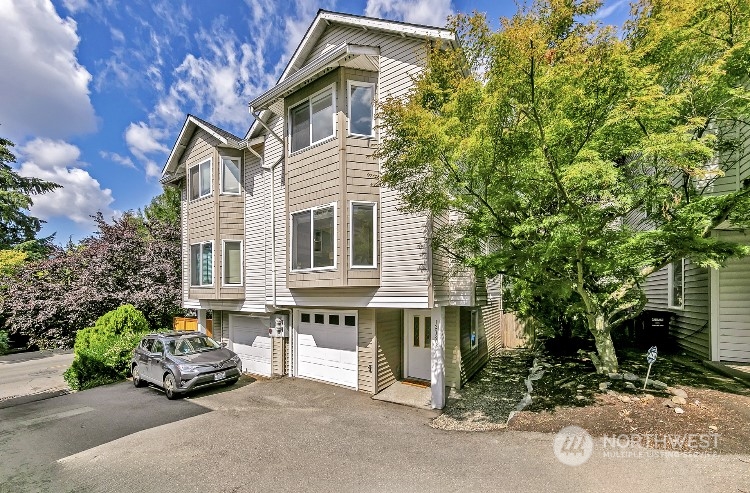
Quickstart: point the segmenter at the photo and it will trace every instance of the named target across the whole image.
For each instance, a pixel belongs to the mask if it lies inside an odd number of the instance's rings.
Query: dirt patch
[[[750,454],[750,397],[713,390],[682,386],[688,395],[687,404],[678,406],[685,412],[677,414],[674,409],[664,405],[666,398],[661,396],[648,400],[641,396],[628,396],[630,402],[623,402],[619,396],[604,394],[596,396],[594,405],[582,407],[560,407],[553,411],[534,412],[524,411],[518,413],[510,420],[508,428],[513,430],[555,433],[566,426],[573,425],[581,426],[594,437],[628,435],[637,435],[654,437],[642,444],[649,448],[688,451],[690,447],[687,441],[680,441],[680,437],[699,435],[710,436],[710,449],[719,453]],[[655,442],[655,437],[664,441]]]
[[[444,414],[432,422],[432,426],[449,430],[482,431],[508,428],[523,431],[556,432],[566,426],[577,425],[587,430],[592,436],[635,435],[658,437],[660,442],[643,442],[647,447],[671,450],[684,450],[691,445],[678,437],[693,435],[711,435],[712,449],[719,453],[750,453],[750,389],[736,381],[713,372],[696,361],[678,356],[661,356],[653,366],[647,391],[642,390],[647,368],[644,354],[624,351],[620,352],[620,372],[613,377],[597,374],[590,360],[584,356],[537,356],[526,350],[508,350],[495,357],[460,391],[451,391]],[[526,392],[524,381],[535,358],[545,371],[542,377],[533,382],[532,403],[507,421]],[[678,438],[665,444],[664,436]],[[681,395],[673,401],[673,392]],[[681,401],[682,391],[688,396]]]

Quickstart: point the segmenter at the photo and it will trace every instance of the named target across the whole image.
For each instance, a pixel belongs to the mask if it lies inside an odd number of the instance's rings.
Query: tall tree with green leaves
[[[481,15],[455,17],[452,22],[460,40],[459,48],[435,47],[409,98],[384,100],[379,108],[383,141],[377,155],[384,160],[381,183],[401,192],[405,209],[446,218],[451,211],[457,221],[436,221],[432,241],[434,250],[487,277],[503,274],[511,281],[511,296],[532,315],[550,323],[561,320],[586,327],[596,347],[591,357],[599,372],[614,372],[619,368],[610,330],[641,311],[646,300],[640,286],[649,275],[683,256],[702,266],[719,267],[730,257],[748,254],[748,247],[719,240],[711,234],[718,225],[750,226],[750,180],[745,180],[737,191],[722,195],[712,194],[710,184],[747,155],[748,146],[730,126],[748,124],[748,9],[745,0],[704,0],[688,8],[678,1],[643,0],[639,3],[622,40],[614,29],[592,20],[602,3],[594,0],[540,0],[521,8],[514,17],[502,19],[499,30],[493,32]],[[719,14],[731,3],[733,15]]]
[[[35,239],[41,227],[42,220],[30,215],[29,210],[33,203],[33,196],[51,191],[61,186],[38,178],[20,176],[9,164],[17,161],[10,149],[14,144],[6,139],[0,137],[0,250],[6,249],[19,244]]]

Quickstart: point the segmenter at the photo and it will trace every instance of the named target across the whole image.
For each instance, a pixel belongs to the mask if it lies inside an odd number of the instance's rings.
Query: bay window
[[[302,270],[335,267],[336,245],[335,205],[330,205],[293,213],[291,217],[292,225],[291,266],[292,270]]]
[[[334,94],[333,85],[289,109],[290,152],[294,152],[303,149],[334,135]]]
[[[203,242],[205,243],[192,244],[190,261],[191,267],[191,286],[208,286],[213,284],[213,242]]]
[[[372,268],[376,267],[377,251],[377,208],[376,203],[370,202],[351,202],[350,221],[350,267],[357,268],[367,267]]]

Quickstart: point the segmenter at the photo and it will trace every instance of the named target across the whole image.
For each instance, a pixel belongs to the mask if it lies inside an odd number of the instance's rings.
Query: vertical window
[[[669,296],[668,305],[677,308],[682,308],[684,305],[684,279],[685,259],[681,259],[670,264],[669,271]]]
[[[376,267],[377,238],[377,208],[375,203],[368,203],[352,202],[351,206],[350,223],[350,258],[352,267]]]
[[[417,316],[413,316],[413,347],[420,347],[420,323],[421,317]]]
[[[301,270],[313,268],[335,267],[335,205],[298,212],[292,215],[292,255],[291,262],[293,270]]]
[[[222,193],[233,194],[240,194],[240,162],[238,158],[230,158],[224,157],[222,160]]]
[[[335,98],[332,86],[293,107],[289,111],[290,126],[289,130],[291,139],[290,146],[291,153],[300,150],[334,135],[334,115],[335,111],[334,104]]]
[[[239,241],[224,241],[223,244],[224,249],[223,254],[223,260],[224,284],[229,285],[238,285],[242,284],[242,264],[241,257],[242,243]]]
[[[192,200],[204,197],[211,194],[211,160],[207,160],[189,169],[190,193],[190,199]]]
[[[460,307],[459,318],[460,316],[460,325],[462,344],[465,348],[465,343],[468,342],[469,348],[473,350],[478,347],[479,337],[478,338],[479,318],[479,308],[464,307]]]
[[[373,135],[373,113],[374,85],[370,84],[350,82],[349,83],[349,133],[354,134],[368,136]]]
[[[308,104],[305,103],[290,110],[291,128],[291,151],[293,152],[304,148],[310,145],[310,114]]]
[[[431,317],[425,317],[424,338],[424,342],[423,347],[427,348],[431,347],[431,334],[432,322]]]
[[[333,135],[333,96],[331,90],[315,98],[311,99],[311,110],[312,118],[311,125],[312,143],[315,143]]]
[[[191,254],[190,258],[191,272],[191,285],[196,286],[213,285],[213,274],[212,265],[213,255],[211,242],[205,242],[191,245]]]

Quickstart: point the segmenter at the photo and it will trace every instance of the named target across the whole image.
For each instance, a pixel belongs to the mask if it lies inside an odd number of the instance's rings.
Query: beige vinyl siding
[[[375,393],[374,377],[375,373],[376,331],[375,310],[371,309],[363,309],[358,311],[358,346],[357,350],[358,356],[358,390],[370,393]]]
[[[428,44],[425,40],[388,34],[376,31],[368,31],[354,27],[334,25],[327,28],[301,67],[308,63],[327,49],[333,46],[338,46],[344,43],[369,46],[375,46],[380,48],[379,64],[380,68],[380,85],[379,93],[381,100],[385,95],[402,96],[412,87],[411,77],[419,73],[425,67],[425,48]]]
[[[244,212],[245,216],[244,253],[244,268],[245,308],[252,311],[260,312],[265,311],[266,301],[266,278],[267,262],[271,261],[267,254],[265,246],[268,235],[266,230],[270,209],[267,203],[270,186],[270,171],[262,169],[260,159],[247,150],[244,153],[244,167],[243,171],[245,191]]]
[[[245,164],[242,159],[243,152],[235,149],[219,149],[216,167],[216,200],[218,204],[217,215],[217,228],[216,257],[217,261],[216,272],[218,286],[217,290],[219,299],[244,299],[245,293],[245,286],[224,286],[223,244],[222,240],[241,241],[244,249],[245,227],[245,191],[245,185],[241,180],[240,195],[221,194],[221,171],[222,167],[221,158],[226,157],[239,158],[241,172]],[[242,272],[242,282],[244,283],[246,273]]]
[[[286,347],[288,338],[274,337],[272,340],[272,375],[282,375],[286,374],[286,357],[287,351]]]
[[[646,309],[670,311],[673,315],[670,324],[670,334],[681,348],[698,357],[708,359],[710,346],[709,325],[709,277],[708,270],[700,267],[686,260],[685,269],[685,281],[684,304],[682,309],[668,307],[668,266],[650,275],[643,287],[648,299]]]
[[[503,318],[504,314],[501,303],[499,298],[490,297],[487,305],[482,308],[482,313],[481,317],[483,330],[486,338],[487,351],[490,356],[497,355],[503,347]]]
[[[339,304],[345,305],[364,303],[368,306],[407,306],[425,308],[429,307],[429,267],[425,235],[428,225],[426,215],[406,214],[397,209],[401,204],[396,191],[380,188],[380,222],[379,226],[380,250],[380,287],[369,291],[363,295],[361,291],[345,290]],[[315,57],[329,44],[337,45],[346,42],[380,47],[377,93],[379,99],[389,96],[403,96],[413,85],[411,77],[424,69],[425,41],[332,25],[323,35],[310,57]],[[314,306],[330,304],[334,295],[327,289],[305,294],[305,300]],[[296,301],[290,296],[283,301],[291,304]]]
[[[212,163],[211,195],[190,201],[188,192],[188,211],[187,215],[188,227],[187,235],[188,253],[191,244],[213,241],[213,285],[209,287],[189,287],[189,299],[217,299],[220,282],[220,272],[217,268],[220,255],[220,243],[217,239],[217,202],[218,170],[217,166],[218,154],[216,147],[220,142],[214,137],[199,127],[194,133],[184,152],[179,166],[185,168],[188,177],[190,168],[209,159]],[[186,265],[188,272],[188,284],[190,281],[190,258]]]
[[[445,363],[445,380],[446,386],[452,387],[457,389],[461,387],[461,350],[459,320],[459,307],[445,307],[445,351],[444,355]]]
[[[379,392],[401,378],[402,344],[403,325],[402,324],[402,310],[394,309],[376,309],[377,357],[377,391]]]
[[[183,179],[181,187],[181,200],[180,205],[182,252],[182,297],[183,307],[198,305],[198,301],[190,298],[190,247],[188,239],[188,206],[187,179]]]

